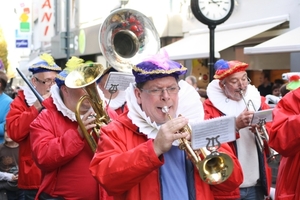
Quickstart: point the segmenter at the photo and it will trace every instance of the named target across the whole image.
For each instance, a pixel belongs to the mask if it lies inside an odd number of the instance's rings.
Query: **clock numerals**
[[[234,0],[191,0],[191,6],[193,13],[197,19],[203,23],[208,24],[220,24],[227,20],[231,14],[233,10],[234,6]]]

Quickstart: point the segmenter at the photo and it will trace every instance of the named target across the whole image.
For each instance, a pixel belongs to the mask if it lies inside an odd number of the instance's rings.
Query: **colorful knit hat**
[[[243,71],[246,71],[246,68],[249,66],[247,65],[249,64],[238,61],[234,60],[235,61],[228,61],[221,59],[214,64],[214,67],[216,71],[214,77],[215,79],[219,79],[221,80],[235,73]]]
[[[34,74],[44,72],[50,71],[61,72],[62,69],[55,63],[53,57],[49,54],[45,53],[41,55],[40,55],[37,62],[29,67],[28,70]]]
[[[165,51],[164,54],[157,54],[146,59],[142,62],[134,66],[133,67],[132,71],[134,76],[135,76],[135,82],[138,83],[145,82],[151,80],[168,76],[174,76],[177,80],[179,76],[184,74],[187,72],[187,68],[180,64],[180,63],[170,60],[168,55]]]

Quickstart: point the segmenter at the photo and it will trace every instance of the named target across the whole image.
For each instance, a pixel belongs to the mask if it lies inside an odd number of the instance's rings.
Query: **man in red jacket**
[[[25,195],[25,199],[34,199],[41,182],[41,172],[34,162],[31,154],[30,141],[30,134],[29,127],[32,121],[38,116],[39,112],[43,109],[43,105],[42,105],[29,87],[25,86],[18,93],[18,95],[11,104],[9,112],[6,119],[7,128],[7,132],[10,138],[19,144],[19,172],[18,187],[24,191]],[[41,95],[46,100],[50,95],[50,88],[55,82],[54,80],[56,76],[61,70],[59,66],[55,64],[54,60],[50,54],[42,54],[36,63],[29,67],[29,71],[32,72],[31,83],[37,93]]]
[[[108,193],[116,200],[140,200],[177,199],[186,200],[190,199],[201,200],[214,200],[221,196],[224,199],[235,199],[239,198],[238,188],[243,178],[239,162],[228,145],[221,145],[220,151],[227,153],[233,159],[234,169],[230,177],[224,182],[218,185],[209,185],[200,178],[198,170],[187,157],[186,152],[179,149],[178,139],[189,137],[189,132],[179,131],[188,124],[188,120],[204,119],[203,107],[197,92],[193,87],[183,80],[179,81],[179,76],[185,74],[187,69],[179,63],[169,60],[168,56],[158,54],[133,67],[133,72],[136,83],[132,83],[126,91],[126,99],[128,110],[122,114],[115,120],[101,129],[101,136],[98,147],[90,166],[90,171]],[[168,118],[166,111],[172,118]],[[224,193],[230,195],[224,197]]]
[[[268,196],[270,191],[271,177],[271,170],[268,166],[266,156],[267,151],[261,150],[255,139],[255,135],[252,131],[255,125],[251,128],[249,124],[253,116],[254,111],[268,109],[269,107],[265,102],[265,98],[260,96],[259,91],[254,86],[249,84],[249,80],[246,71],[248,64],[238,61],[226,61],[221,59],[216,62],[215,65],[216,72],[214,76],[215,80],[208,84],[207,91],[208,99],[204,102],[205,118],[208,119],[223,116],[236,116],[236,127],[237,140],[233,142],[229,143],[233,150],[237,155],[243,169],[244,180],[240,187],[241,200],[252,200],[254,199],[261,200]],[[263,148],[268,151],[268,145]],[[247,107],[248,102],[252,102]],[[267,123],[268,127],[271,124]]]
[[[89,164],[94,154],[85,137],[82,128],[89,132],[95,127],[95,114],[88,100],[82,101],[80,108],[77,110],[78,100],[87,93],[82,87],[76,88],[70,88],[65,83],[66,78],[71,71],[81,66],[89,72],[94,71],[101,70],[100,64],[94,63],[84,64],[82,59],[72,57],[66,64],[67,68],[58,74],[55,80],[57,84],[51,88],[51,97],[43,102],[45,108],[31,124],[30,129],[30,136],[32,155],[38,167],[42,170],[43,174],[41,185],[38,191],[36,199],[60,199],[71,200],[75,199],[98,200],[103,200],[107,198],[106,193],[102,193],[98,183],[92,176],[89,171]],[[73,81],[76,83],[96,84],[88,75],[86,79],[79,78]],[[78,110],[82,123],[84,127],[80,126],[75,114]],[[112,118],[111,114],[109,109],[107,114]]]
[[[299,76],[295,79],[290,81],[287,85],[287,90],[291,90],[281,99],[275,107],[273,111],[273,121],[272,126],[270,132],[270,139],[269,143],[271,147],[278,152],[281,156],[278,172],[276,183],[275,199],[282,200],[296,200],[300,199],[299,183],[300,183],[299,169],[300,157],[300,147],[299,143],[300,137],[300,133],[299,129],[300,119],[299,115],[300,111],[299,105],[300,97],[300,87]]]

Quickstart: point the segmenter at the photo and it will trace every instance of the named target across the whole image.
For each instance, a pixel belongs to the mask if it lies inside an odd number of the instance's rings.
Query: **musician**
[[[255,141],[255,136],[251,130],[254,131],[254,127],[250,127],[249,124],[253,116],[254,110],[262,110],[270,108],[265,102],[265,98],[260,96],[259,91],[252,85],[249,82],[246,70],[249,64],[238,61],[226,61],[222,59],[215,62],[215,67],[216,71],[214,77],[216,79],[209,83],[207,90],[208,99],[204,102],[205,118],[207,119],[222,116],[224,115],[236,117],[236,130],[237,140],[233,142],[229,143],[233,150],[236,154],[241,164],[243,170],[244,178],[243,182],[240,186],[240,192],[242,200],[264,199],[264,197],[269,195],[271,180],[271,170],[268,166],[266,160],[266,152],[261,153]],[[256,107],[247,109],[243,97],[244,96],[245,101],[251,100],[254,104],[249,104],[249,107]],[[271,124],[267,122],[266,127],[268,128]]]
[[[34,162],[31,154],[30,143],[30,134],[29,127],[32,121],[36,118],[43,107],[34,94],[30,87],[26,86],[19,90],[17,97],[13,101],[11,105],[10,110],[7,116],[7,131],[10,138],[19,144],[19,172],[18,187],[24,191],[25,195],[25,199],[34,199],[41,182],[41,172]],[[37,62],[30,66],[28,70],[32,73],[31,82],[37,93],[41,95],[46,100],[50,95],[50,88],[55,82],[54,80],[57,73],[61,72],[61,69],[54,61],[51,55],[47,54],[43,54],[39,57]]]
[[[211,200],[225,192],[233,192],[227,199],[235,199],[239,196],[234,191],[242,181],[242,175],[240,166],[230,147],[226,144],[221,146],[221,151],[228,153],[234,161],[234,169],[232,175],[224,183],[214,186],[210,186],[201,179],[198,171],[192,163],[187,157],[186,153],[178,148],[177,140],[180,138],[186,138],[190,134],[186,132],[179,132],[179,130],[188,124],[189,120],[202,119],[204,116],[202,104],[199,100],[199,96],[194,88],[184,81],[179,81],[179,76],[185,74],[187,69],[179,63],[169,60],[167,55],[157,54],[133,67],[133,73],[135,77],[135,83],[130,84],[126,91],[126,99],[128,110],[119,116],[117,119],[101,129],[101,135],[97,151],[90,165],[90,171],[104,189],[117,200],[125,199],[136,200],[169,199],[179,199],[183,200],[194,199],[200,199]],[[169,109],[169,114],[174,118],[169,120],[167,116],[161,109],[166,105]],[[184,115],[178,118],[178,114]]]
[[[104,72],[101,76],[97,81],[98,86],[102,92],[103,92],[106,103],[109,104],[109,107],[114,110],[115,110],[117,114],[120,114],[127,110],[126,104],[125,93],[126,95],[125,91],[118,90],[114,91],[110,91],[106,89],[105,90],[105,85],[108,78],[110,72],[118,72],[116,69],[110,66],[104,71]]]
[[[278,152],[281,156],[277,177],[276,182],[276,186],[275,199],[283,199],[296,200],[300,199],[299,182],[299,175],[298,171],[300,155],[299,150],[298,151],[299,145],[300,133],[298,128],[300,123],[299,114],[300,112],[298,107],[300,98],[300,87],[299,76],[296,80],[292,81],[291,79],[286,88],[287,88],[289,92],[285,94],[283,98],[278,102],[273,111],[273,121],[272,126],[270,132],[270,137],[269,144],[274,150]]]
[[[75,57],[73,57],[67,62],[65,70],[58,74],[55,80],[56,84],[51,87],[51,97],[43,102],[45,108],[30,126],[31,136],[30,134],[32,155],[37,165],[43,172],[43,178],[36,199],[80,199],[99,200],[101,195],[99,185],[96,180],[92,177],[89,171],[89,164],[93,156],[93,152],[85,139],[82,131],[76,119],[75,113],[77,104],[80,98],[87,93],[81,88],[72,89],[65,86],[65,79],[69,72],[75,69],[83,63],[83,60]],[[95,127],[94,120],[94,112],[91,108],[89,101],[82,101],[79,111],[82,116],[82,123],[87,131]]]

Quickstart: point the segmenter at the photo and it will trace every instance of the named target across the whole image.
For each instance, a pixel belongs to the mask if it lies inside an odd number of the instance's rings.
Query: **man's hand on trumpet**
[[[185,138],[189,137],[189,133],[187,132],[181,132],[180,130],[185,126],[188,124],[188,119],[182,116],[179,117],[175,118],[174,118],[168,121],[160,127],[160,128],[155,139],[154,140],[154,147],[155,153],[159,156],[164,153],[170,150],[171,147],[173,142],[181,138]]]
[[[236,129],[239,130],[241,129],[249,126],[253,117],[254,111],[250,111],[246,108],[236,119]]]

